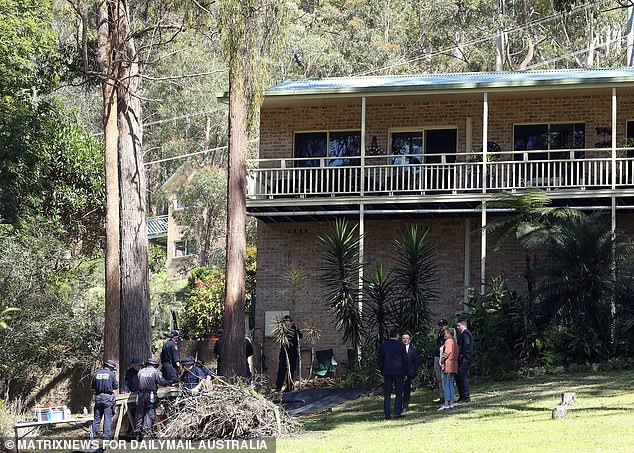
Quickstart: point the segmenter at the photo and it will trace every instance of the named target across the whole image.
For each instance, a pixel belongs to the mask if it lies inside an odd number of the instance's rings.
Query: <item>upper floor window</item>
[[[394,165],[409,164],[434,163],[451,163],[455,162],[455,156],[457,149],[457,128],[447,128],[445,129],[427,129],[415,131],[393,132],[390,135],[390,154],[394,156],[390,159]],[[401,155],[405,157],[397,157]]]
[[[195,246],[194,241],[189,240],[185,240],[175,241],[174,244],[174,257],[176,258],[190,256],[195,255]]]
[[[299,132],[295,133],[294,146],[294,158],[316,158],[298,161],[297,166],[304,166],[313,167],[320,166],[322,161],[328,166],[336,166],[359,165],[359,160],[361,144],[360,131],[327,131],[323,132]],[[318,158],[328,158],[322,160]]]
[[[578,158],[582,158],[584,153],[569,150],[585,148],[585,123],[555,123],[538,124],[514,125],[514,149],[517,151],[542,151],[515,155],[517,160],[540,160]],[[553,152],[553,150],[568,150],[559,152]]]

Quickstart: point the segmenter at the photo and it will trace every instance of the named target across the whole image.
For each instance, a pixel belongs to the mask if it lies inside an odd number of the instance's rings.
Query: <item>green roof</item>
[[[634,68],[605,68],[603,69],[568,69],[535,71],[531,70],[521,71],[431,74],[382,76],[347,77],[288,80],[272,87],[266,91],[266,97],[283,96],[333,95],[339,94],[417,91],[472,89],[515,88],[547,86],[574,86],[602,84],[634,84]]]

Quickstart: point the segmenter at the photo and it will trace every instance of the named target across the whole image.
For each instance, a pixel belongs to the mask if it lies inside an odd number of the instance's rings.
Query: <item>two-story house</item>
[[[292,312],[299,325],[314,319],[324,331],[318,347],[335,349],[336,357],[345,357],[345,348],[327,312],[322,289],[318,281],[319,247],[316,237],[331,228],[333,219],[344,217],[360,225],[363,259],[367,263],[390,257],[395,237],[408,223],[429,226],[439,257],[440,300],[433,310],[436,316],[450,318],[463,309],[462,301],[466,286],[477,286],[497,275],[518,283],[524,268],[522,249],[511,242],[501,253],[492,252],[491,238],[478,229],[487,222],[486,202],[494,193],[536,187],[547,190],[554,204],[608,212],[619,229],[633,230],[634,150],[626,149],[628,138],[634,138],[634,69],[562,70],[289,80],[267,90],[261,113],[259,158],[249,162],[248,213],[258,219],[257,322],[264,329],[265,313],[289,309],[284,292],[283,274],[290,265],[299,264],[308,276],[308,290]],[[273,343],[266,341],[267,355],[277,362]],[[276,363],[268,363],[269,370],[276,369]]]

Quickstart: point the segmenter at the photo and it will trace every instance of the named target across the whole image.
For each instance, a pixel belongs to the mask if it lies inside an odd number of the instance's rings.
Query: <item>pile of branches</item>
[[[235,385],[217,376],[213,381],[204,382],[204,386],[196,396],[183,396],[165,403],[164,410],[166,416],[162,422],[156,425],[155,435],[159,438],[165,438],[195,440],[214,439],[241,439],[275,437],[299,432],[300,426],[298,422],[287,414],[283,408],[277,406],[250,387],[239,384]]]

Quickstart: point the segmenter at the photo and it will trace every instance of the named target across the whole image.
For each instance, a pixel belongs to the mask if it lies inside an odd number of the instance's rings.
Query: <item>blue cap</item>
[[[112,369],[116,369],[116,363],[112,360],[109,359],[104,362],[104,366]]]
[[[179,331],[177,330],[171,330],[170,333],[170,338],[176,337],[180,337],[181,336]]]
[[[133,356],[131,360],[130,365],[141,365],[142,363],[141,359],[137,356]]]

